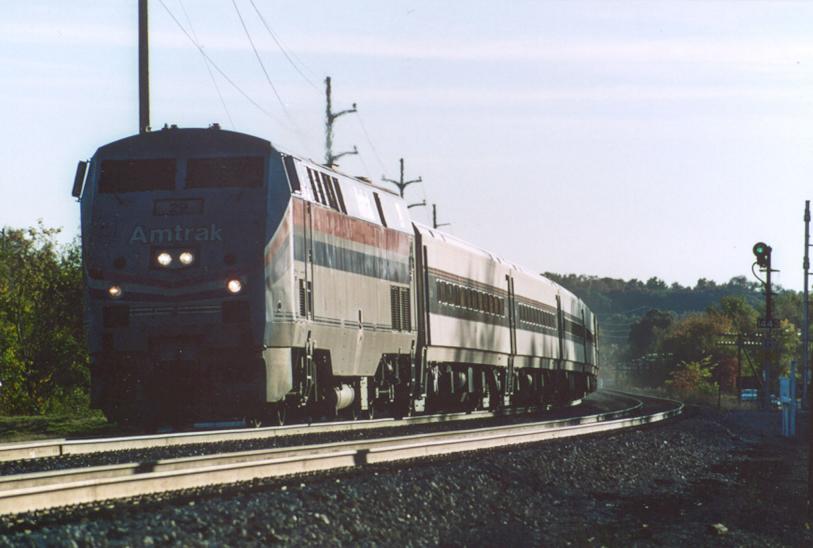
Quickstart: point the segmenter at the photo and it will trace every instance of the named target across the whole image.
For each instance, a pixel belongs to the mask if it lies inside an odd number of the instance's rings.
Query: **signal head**
[[[768,267],[770,259],[772,248],[763,242],[757,242],[753,247],[753,252],[756,257],[757,264],[762,267]]]

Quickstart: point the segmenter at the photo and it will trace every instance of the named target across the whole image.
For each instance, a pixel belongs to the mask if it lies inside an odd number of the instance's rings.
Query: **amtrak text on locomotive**
[[[222,241],[222,227],[218,227],[215,223],[208,226],[192,227],[185,227],[178,225],[168,228],[145,228],[139,225],[134,228],[129,240],[129,244],[140,243],[161,244],[166,243],[196,241]]]

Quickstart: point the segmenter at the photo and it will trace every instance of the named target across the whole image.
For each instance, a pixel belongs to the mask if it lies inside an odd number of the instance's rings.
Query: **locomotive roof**
[[[158,130],[129,136],[102,146],[98,149],[97,154],[108,156],[130,156],[153,155],[157,152],[163,151],[169,154],[228,152],[236,154],[241,152],[245,153],[266,154],[273,148],[269,141],[264,139],[243,133],[219,129],[216,125],[209,128],[180,128],[171,126]]]
[[[365,177],[354,176],[342,172],[334,168],[297,154],[291,153],[285,150],[277,148],[277,150],[284,154],[295,158],[309,167],[314,168],[318,168],[319,170],[329,172],[337,176],[350,179],[372,187],[383,192],[399,197],[401,196],[391,189],[380,185]]]

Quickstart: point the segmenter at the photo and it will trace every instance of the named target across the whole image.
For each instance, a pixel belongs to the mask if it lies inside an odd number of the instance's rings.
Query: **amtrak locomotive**
[[[556,283],[454,237],[411,221],[405,201],[390,191],[279,150],[266,140],[214,127],[206,129],[167,128],[122,139],[99,148],[87,166],[81,162],[72,193],[80,199],[88,345],[92,359],[92,403],[114,421],[154,425],[162,421],[182,423],[201,418],[238,417],[279,422],[292,413],[349,417],[414,413],[539,404],[563,404],[595,390],[597,373],[596,318],[582,301]]]

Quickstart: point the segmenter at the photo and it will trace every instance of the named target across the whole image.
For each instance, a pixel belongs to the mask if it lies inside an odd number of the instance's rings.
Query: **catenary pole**
[[[422,182],[422,177],[419,176],[415,179],[409,180],[405,180],[404,159],[400,157],[399,162],[400,172],[400,176],[398,180],[394,180],[386,177],[382,174],[382,180],[396,185],[399,191],[400,196],[403,198],[406,187],[412,184],[418,183]],[[415,205],[422,205],[420,204],[412,204]]]
[[[438,223],[437,220],[437,215],[436,204],[432,204],[432,214],[433,228],[436,229],[440,227],[447,226],[451,225],[449,224],[451,223]]]
[[[346,114],[357,112],[356,103],[353,103],[351,108],[337,112],[333,112],[332,107],[332,81],[329,75],[325,79],[326,107],[326,123],[325,146],[325,164],[329,167],[334,166],[336,161],[342,156],[349,155],[358,154],[358,149],[354,146],[352,151],[343,152],[338,154],[333,154],[333,127],[336,119]]]

